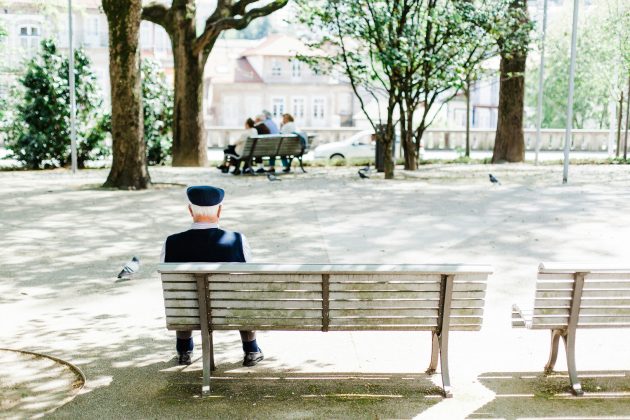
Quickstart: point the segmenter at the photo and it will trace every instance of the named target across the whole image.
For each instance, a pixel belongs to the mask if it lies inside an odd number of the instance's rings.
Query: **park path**
[[[138,192],[99,189],[107,173],[101,170],[83,171],[74,177],[65,171],[27,172],[0,172],[0,232],[2,256],[0,263],[0,317],[3,321],[0,337],[7,347],[44,352],[73,362],[83,370],[89,380],[81,396],[54,413],[59,417],[168,417],[181,415],[201,419],[210,409],[218,417],[246,417],[255,402],[260,417],[281,418],[287,411],[299,417],[489,418],[588,413],[564,394],[566,378],[553,378],[544,385],[557,390],[558,401],[537,398],[537,377],[547,357],[547,333],[510,329],[511,303],[530,306],[537,265],[541,261],[592,261],[615,264],[628,262],[630,179],[628,166],[573,166],[569,185],[560,185],[561,166],[437,166],[411,173],[399,172],[399,181],[360,180],[353,168],[311,168],[308,173],[282,177],[283,181],[270,183],[263,177],[233,177],[208,169],[153,168],[152,176],[157,188]],[[451,339],[451,367],[455,398],[448,400],[437,398],[433,384],[422,373],[430,356],[429,334],[393,333],[264,333],[260,336],[268,359],[251,374],[236,363],[240,357],[237,334],[217,334],[217,352],[221,378],[217,399],[201,403],[193,399],[199,385],[199,362],[186,369],[172,366],[172,336],[165,331],[160,286],[155,272],[163,238],[188,226],[184,186],[203,182],[227,189],[222,226],[247,233],[257,262],[408,263],[470,262],[492,264],[496,270],[489,283],[484,325],[480,334],[454,333]],[[627,330],[603,331],[579,332],[577,352],[580,371],[612,371],[617,379],[591,378],[596,385],[615,391],[630,390]],[[142,270],[132,281],[116,282],[115,275],[132,254],[141,257]],[[593,414],[621,415],[630,413],[630,399],[623,393]],[[497,187],[486,181],[489,170],[503,181]],[[377,395],[357,400],[339,399],[340,395]],[[284,374],[294,381],[288,385],[277,378]],[[255,398],[261,388],[270,392]]]

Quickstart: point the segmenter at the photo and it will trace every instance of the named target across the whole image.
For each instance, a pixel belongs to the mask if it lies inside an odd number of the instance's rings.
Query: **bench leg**
[[[212,347],[211,332],[207,334],[202,329],[202,355],[203,375],[202,392],[202,396],[206,396],[210,394],[210,376],[211,366],[213,363],[211,360]]]
[[[301,156],[297,158],[300,165],[300,167],[303,173],[306,173],[305,169],[304,169],[302,161],[302,157]]]
[[[577,373],[575,359],[575,331],[562,336],[565,344],[568,371],[573,393],[577,396],[582,396],[583,392]]]
[[[452,397],[448,364],[448,334],[440,334],[438,338],[439,339],[440,355],[441,374],[442,378],[443,388],[445,398],[450,398]]]
[[[551,346],[549,358],[548,362],[545,366],[544,371],[547,375],[553,371],[556,362],[558,351],[559,341],[560,337],[564,335],[563,331],[554,328],[551,332]]]
[[[213,342],[213,331],[209,330],[209,348],[210,366],[210,370],[215,372],[216,368],[216,367],[214,359]]]
[[[437,333],[434,331],[432,331],[432,348],[430,364],[426,372],[426,373],[430,375],[435,373],[437,367],[439,354],[439,345]]]

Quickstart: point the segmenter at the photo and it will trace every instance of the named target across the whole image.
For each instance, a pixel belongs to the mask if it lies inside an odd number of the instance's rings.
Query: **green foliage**
[[[166,158],[171,155],[172,141],[172,133],[171,129],[173,121],[173,91],[166,82],[164,74],[161,70],[158,62],[145,58],[142,62],[142,87],[144,122],[144,135],[147,146],[147,156],[149,165],[163,164]]]
[[[578,25],[573,112],[573,127],[578,128],[607,128],[609,124],[608,105],[610,101],[617,101],[625,88],[630,69],[630,6],[620,0],[611,0],[607,2],[595,2],[592,6],[581,11],[581,19]],[[545,57],[545,75],[543,87],[543,109],[542,128],[564,128],[566,124],[566,112],[569,78],[569,56],[571,32],[571,7],[566,7],[557,21],[550,25],[546,42]],[[527,81],[526,104],[531,109],[536,109],[538,97],[538,63],[535,64]],[[533,113],[529,116],[530,124],[534,125],[538,116]]]
[[[31,169],[64,166],[70,164],[70,109],[68,71],[68,59],[58,52],[55,43],[51,40],[43,40],[41,46],[41,54],[33,58],[27,63],[25,73],[19,80],[21,93],[16,100],[16,108],[7,135],[6,146],[11,152],[13,157]],[[84,167],[87,161],[106,156],[108,152],[104,145],[104,140],[108,126],[108,117],[102,114],[102,98],[96,82],[96,78],[90,67],[90,61],[82,50],[77,50],[74,57],[75,65],[77,159],[79,167]]]
[[[298,58],[324,73],[343,73],[355,89],[363,110],[375,129],[379,125],[386,125],[385,132],[393,136],[392,111],[397,105],[406,125],[403,129],[408,133],[418,130],[414,140],[417,148],[424,130],[433,122],[440,104],[453,98],[466,84],[468,80],[475,80],[481,72],[481,63],[497,53],[499,39],[506,48],[517,49],[514,45],[527,49],[528,36],[531,25],[510,9],[512,3],[525,0],[461,1],[438,1],[394,0],[385,2],[376,0],[359,0],[354,2],[297,0],[300,12],[297,18],[312,31],[310,45],[315,51],[326,52]],[[387,102],[387,115],[374,117],[367,112],[361,96],[373,99],[381,110],[380,102]],[[420,110],[422,104],[421,119],[417,127],[413,123],[414,114]],[[515,31],[516,23],[522,27]]]

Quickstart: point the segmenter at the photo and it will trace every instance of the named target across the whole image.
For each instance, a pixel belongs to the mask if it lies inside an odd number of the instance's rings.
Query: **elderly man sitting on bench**
[[[243,234],[220,229],[218,224],[221,212],[225,190],[210,186],[191,186],[186,191],[189,202],[188,209],[193,221],[189,230],[168,236],[163,247],[161,261],[169,263],[202,262],[214,263],[219,262],[246,262],[251,261],[252,256],[250,248],[246,238]],[[250,367],[263,360],[264,356],[257,344],[255,331],[240,331],[243,348],[245,355],[243,365]],[[191,331],[177,331],[177,339],[176,346],[179,364],[186,365],[191,364],[191,357],[194,345]]]

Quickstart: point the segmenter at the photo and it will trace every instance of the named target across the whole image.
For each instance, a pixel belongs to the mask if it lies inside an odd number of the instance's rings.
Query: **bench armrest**
[[[526,322],[525,318],[522,311],[521,310],[516,304],[512,304],[512,327],[515,328],[525,328],[527,323]]]

